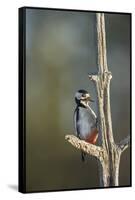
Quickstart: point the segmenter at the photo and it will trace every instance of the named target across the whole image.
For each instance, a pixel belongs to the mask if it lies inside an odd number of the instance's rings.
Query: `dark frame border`
[[[20,8],[19,11],[19,71],[19,95],[19,114],[18,112],[19,118],[19,160],[19,174],[18,179],[19,177],[18,184],[19,182],[18,189],[19,191],[23,193],[26,193],[26,114],[25,116],[26,112],[26,51],[25,53],[26,47],[26,9],[24,8]]]
[[[103,189],[132,187],[132,13],[117,12],[99,11],[83,10],[59,8],[51,8],[45,7],[47,8],[39,7],[22,7],[20,8],[19,9],[19,68],[19,72],[18,76],[19,76],[18,84],[19,84],[18,90],[19,98],[18,96],[19,104],[18,110],[19,122],[19,135],[18,140],[19,144],[18,149],[19,151],[18,156],[19,154],[18,161],[19,170],[18,179],[18,191],[22,193],[31,193],[50,192],[67,191],[82,190]],[[130,15],[130,138],[131,136],[130,142],[131,146],[130,147],[130,185],[120,186],[115,187],[115,186],[106,187],[106,188],[102,187],[84,188],[67,189],[51,190],[31,191],[27,191],[26,186],[26,9],[52,10],[59,11],[66,11],[81,12],[85,12],[96,13],[101,12],[109,14],[119,14]]]

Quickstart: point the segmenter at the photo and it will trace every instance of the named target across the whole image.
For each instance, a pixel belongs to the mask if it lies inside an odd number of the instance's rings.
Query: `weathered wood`
[[[105,153],[106,153],[102,147],[98,146],[88,143],[83,140],[81,140],[75,136],[73,135],[67,135],[66,134],[65,139],[69,142],[75,147],[78,149],[79,149],[88,154],[97,158],[98,158],[101,162],[104,156],[105,158]]]
[[[119,149],[123,152],[125,150],[129,147],[130,143],[130,136],[129,135],[124,139],[118,144],[117,144]]]

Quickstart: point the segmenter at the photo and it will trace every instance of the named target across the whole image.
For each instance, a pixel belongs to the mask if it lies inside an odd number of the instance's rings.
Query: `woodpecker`
[[[74,114],[75,132],[75,134],[79,139],[84,140],[89,143],[94,144],[96,143],[98,137],[97,122],[97,117],[95,113],[91,108],[89,104],[90,102],[94,102],[91,98],[90,94],[85,90],[81,89],[83,90],[78,90],[75,94],[75,101],[77,105]],[[81,152],[81,155],[82,161],[85,161],[85,155],[87,155],[83,152]]]

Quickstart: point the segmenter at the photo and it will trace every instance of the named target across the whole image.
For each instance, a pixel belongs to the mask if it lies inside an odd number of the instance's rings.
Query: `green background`
[[[97,161],[92,157],[88,157],[85,163],[81,163],[80,152],[64,140],[65,135],[74,133],[73,113],[75,108],[74,95],[78,89],[85,89],[89,91],[93,99],[97,100],[94,85],[88,79],[88,73],[97,73],[97,54],[96,31],[96,17],[95,13],[87,12],[64,11],[56,10],[31,9],[26,9],[26,162],[26,179],[27,183],[26,185],[27,191],[37,191],[84,188],[92,188],[99,187],[99,183]],[[110,70],[113,76],[111,83],[111,102],[113,129],[115,141],[118,142],[130,133],[130,15],[126,14],[105,14],[108,64]],[[126,186],[130,185],[130,148],[121,156],[120,173],[120,186]],[[97,106],[94,102],[91,106],[97,113]]]

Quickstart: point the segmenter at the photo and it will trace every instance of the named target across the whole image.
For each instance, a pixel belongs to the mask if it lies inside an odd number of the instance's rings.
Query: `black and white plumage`
[[[96,143],[98,137],[97,124],[97,117],[96,115],[89,105],[90,101],[94,101],[91,98],[89,93],[85,90],[78,90],[75,95],[75,99],[77,106],[74,113],[75,131],[76,136],[81,139],[86,141],[87,142],[94,144]],[[85,154],[86,153],[82,152],[82,161],[84,161],[84,158]]]

